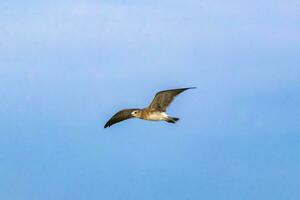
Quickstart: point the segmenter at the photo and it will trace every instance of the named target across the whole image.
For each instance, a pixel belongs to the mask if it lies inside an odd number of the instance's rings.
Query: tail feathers
[[[168,117],[166,121],[169,123],[175,123],[180,119],[178,118],[172,117]]]

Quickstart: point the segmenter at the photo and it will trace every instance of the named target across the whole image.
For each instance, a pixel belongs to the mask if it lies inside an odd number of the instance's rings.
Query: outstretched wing
[[[176,96],[186,90],[190,89],[194,89],[196,87],[191,87],[187,88],[184,88],[176,89],[161,91],[156,94],[149,107],[150,108],[156,109],[161,111],[164,112],[165,112],[167,108],[172,102]]]
[[[138,109],[126,109],[122,110],[118,112],[112,117],[111,118],[105,125],[104,128],[106,128],[112,126],[112,125],[122,121],[125,120],[129,119],[133,117],[131,113],[136,110],[140,110]]]

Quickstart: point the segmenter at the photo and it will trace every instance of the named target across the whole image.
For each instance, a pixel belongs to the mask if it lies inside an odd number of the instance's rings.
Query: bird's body
[[[165,121],[171,123],[177,123],[175,122],[179,120],[179,118],[171,117],[166,114],[166,110],[173,100],[177,95],[184,91],[193,88],[179,88],[181,89],[176,89],[161,91],[156,94],[153,100],[149,106],[145,108],[141,109],[128,109],[122,110],[117,113],[105,124],[104,128],[110,127],[112,125],[127,119],[133,118],[137,118],[145,120],[154,121]]]
[[[168,117],[166,113],[164,112],[159,111],[155,109],[144,108],[144,109],[139,110],[136,116],[135,117],[145,120],[156,121],[161,121],[167,118]]]

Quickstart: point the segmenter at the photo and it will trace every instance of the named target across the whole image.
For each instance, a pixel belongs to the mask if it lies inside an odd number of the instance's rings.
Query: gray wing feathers
[[[190,87],[188,88],[184,88],[168,90],[158,92],[155,96],[149,107],[150,108],[156,109],[161,111],[165,112],[167,108],[172,102],[176,96],[186,90],[190,89],[194,89],[196,87]]]
[[[112,117],[111,118],[105,125],[104,128],[110,127],[110,126],[114,124],[122,121],[125,120],[129,119],[133,117],[131,114],[133,111],[138,110],[140,109],[125,109],[123,110],[122,110],[118,112]]]

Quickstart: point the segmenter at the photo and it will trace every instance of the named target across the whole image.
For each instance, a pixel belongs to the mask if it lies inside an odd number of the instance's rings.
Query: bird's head
[[[134,110],[131,114],[132,116],[137,117],[139,118],[141,115],[141,111],[139,110]]]

